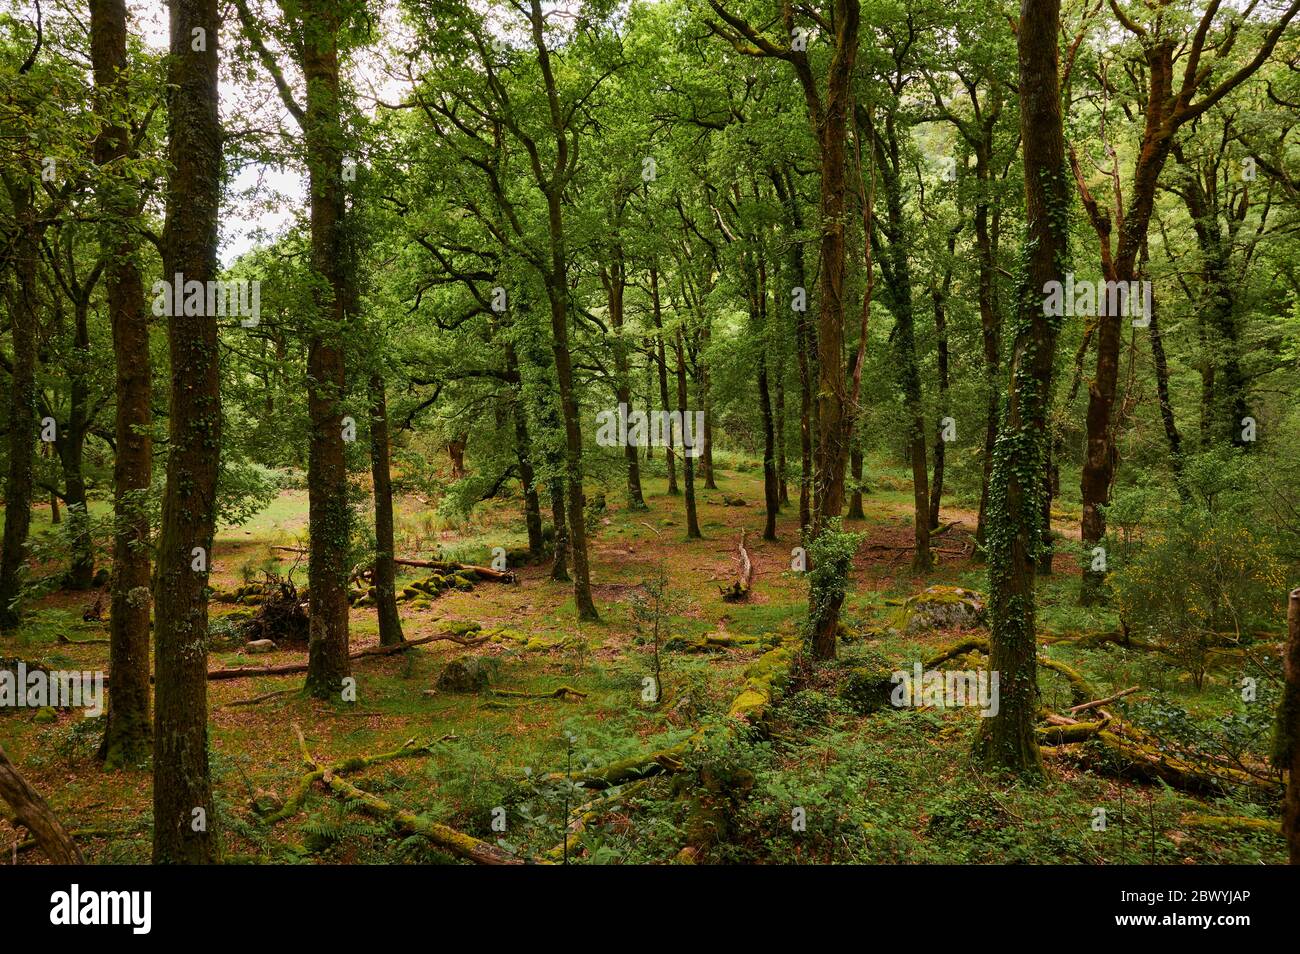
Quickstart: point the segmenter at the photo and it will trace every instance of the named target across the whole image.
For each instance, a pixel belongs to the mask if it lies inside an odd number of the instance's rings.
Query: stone
[[[447,663],[439,675],[436,684],[439,691],[455,693],[471,693],[480,691],[488,686],[491,678],[490,666],[482,657],[466,655],[454,659]]]
[[[902,610],[903,634],[910,635],[936,630],[981,628],[985,622],[985,597],[976,591],[954,586],[935,585],[908,599]]]

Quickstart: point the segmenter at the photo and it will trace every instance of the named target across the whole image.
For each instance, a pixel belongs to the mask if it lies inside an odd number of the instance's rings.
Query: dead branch
[[[452,634],[436,634],[388,646],[373,646],[349,654],[349,659],[353,660],[375,656],[386,656],[406,651],[417,646],[436,641],[449,641],[461,646],[470,647],[486,642],[487,638],[469,639]],[[307,672],[309,663],[303,662],[260,667],[238,667],[208,671],[208,680],[219,680],[261,676],[288,675]]]

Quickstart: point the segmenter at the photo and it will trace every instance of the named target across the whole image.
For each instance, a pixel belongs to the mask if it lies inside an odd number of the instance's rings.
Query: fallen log
[[[481,577],[488,580],[510,583],[516,581],[516,575],[511,571],[502,571],[489,567],[444,561],[427,561],[399,558],[395,558],[394,563],[400,565],[434,570],[445,574],[468,570],[473,571]]]
[[[406,651],[417,646],[436,641],[450,641],[465,647],[480,645],[486,638],[468,639],[452,634],[436,634],[387,646],[373,646],[349,654],[349,659],[354,660],[375,656],[386,656]],[[215,670],[209,670],[207,676],[208,680],[220,680],[262,676],[290,675],[307,672],[308,662],[283,664],[261,667],[238,667]]]
[[[427,818],[395,807],[382,799],[347,782],[331,769],[321,769],[308,750],[300,728],[296,723],[294,727],[305,760],[316,770],[321,770],[321,779],[330,789],[351,801],[358,802],[369,814],[392,821],[402,830],[426,838],[440,848],[458,857],[485,865],[513,865],[524,864],[522,860],[497,847]]]
[[[515,573],[508,571],[500,571],[493,568],[447,561],[409,559],[395,557],[393,562],[398,565],[435,570],[445,573],[452,573],[464,570],[472,570],[485,579],[501,582],[516,582]],[[270,549],[304,555],[308,553],[307,547],[276,546]]]
[[[84,864],[84,859],[71,837],[44,800],[19,772],[0,746],[0,798],[9,804],[16,822],[28,830],[52,863],[61,865]]]
[[[587,698],[588,694],[568,686],[561,686],[552,691],[535,693],[518,690],[496,689],[491,690],[493,695],[530,699],[541,699],[562,698],[567,695],[577,698]]]
[[[1091,760],[1093,770],[1115,777],[1153,782],[1159,780],[1179,790],[1200,794],[1220,795],[1238,786],[1274,793],[1278,783],[1241,770],[1211,763],[1199,765],[1123,735],[1131,730],[1127,727],[1115,729],[1109,719],[1099,722],[1087,722],[1063,726],[1055,725],[1036,728],[1036,735],[1040,745],[1051,747],[1094,741],[1101,746],[1100,756]]]
[[[1277,835],[1282,835],[1281,823],[1276,820],[1237,816],[1224,816],[1190,815],[1179,822],[1183,827],[1228,832],[1259,832]]]
[[[295,724],[304,761],[310,769],[301,779],[281,809],[263,820],[265,824],[272,825],[295,815],[301,808],[314,783],[323,779],[326,772],[333,774],[343,774],[362,770],[373,765],[402,758],[416,757],[431,754],[433,742],[417,746],[414,739],[409,739],[396,750],[367,757],[354,757],[323,770],[310,755],[299,727]],[[454,736],[444,736],[439,742],[454,738]]]
[[[749,598],[754,573],[754,569],[752,561],[745,546],[745,538],[746,534],[743,530],[738,546],[740,567],[738,579],[728,587],[719,588],[723,600],[727,602],[742,602]]]

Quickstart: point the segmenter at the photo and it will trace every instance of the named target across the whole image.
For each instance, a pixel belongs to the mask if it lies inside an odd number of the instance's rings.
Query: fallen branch
[[[552,691],[536,693],[517,690],[496,689],[492,690],[492,695],[531,699],[541,699],[562,698],[567,695],[577,698],[587,698],[588,694],[568,686],[561,686]]]
[[[76,639],[72,638],[60,633],[57,637],[57,641],[64,644],[83,645],[105,645],[110,644],[111,640],[107,638],[98,638]]]
[[[238,700],[225,704],[224,707],[229,708],[254,705],[273,698],[289,694],[300,692],[302,688],[292,688],[274,691],[248,699]]]
[[[1071,707],[1069,711],[1073,714],[1102,706],[1134,693],[1140,691],[1140,687],[1134,686],[1112,695],[1106,698],[1092,701]]]
[[[16,822],[28,830],[53,864],[84,864],[84,859],[70,836],[39,793],[34,790],[8,758],[0,746],[0,798],[9,804]]]
[[[1235,832],[1260,832],[1278,835],[1282,834],[1281,824],[1278,820],[1262,819],[1240,816],[1224,816],[1190,815],[1179,822],[1182,826],[1191,828]]]
[[[349,654],[349,659],[354,660],[375,656],[386,656],[406,651],[417,646],[436,641],[450,641],[462,646],[469,647],[478,645],[487,639],[468,639],[452,634],[436,634],[387,646],[373,646]],[[308,662],[283,664],[261,667],[238,667],[215,670],[209,670],[207,676],[208,680],[219,680],[261,676],[288,675],[307,672]]]
[[[422,756],[431,753],[433,743],[417,746],[414,739],[408,739],[399,749],[373,756],[351,758],[326,769],[320,768],[311,756],[298,726],[294,724],[304,761],[311,770],[304,775],[282,808],[264,820],[268,826],[294,816],[300,809],[314,783],[324,778],[325,773],[340,774],[358,771],[373,765],[402,758]],[[441,742],[453,739],[455,735],[447,735],[436,741]]]
[[[500,571],[492,568],[446,561],[422,560],[395,557],[393,561],[397,565],[436,570],[445,573],[453,573],[463,570],[473,570],[485,579],[503,582],[516,582],[515,574],[509,571]],[[303,555],[309,552],[307,548],[292,546],[271,546],[272,550],[283,551]]]
[[[523,861],[495,846],[419,815],[396,808],[377,796],[365,791],[346,781],[333,769],[322,769],[310,754],[300,727],[293,724],[305,761],[321,773],[321,780],[332,790],[350,800],[360,803],[368,813],[391,821],[406,832],[424,837],[440,848],[456,856],[484,865],[523,865]]]

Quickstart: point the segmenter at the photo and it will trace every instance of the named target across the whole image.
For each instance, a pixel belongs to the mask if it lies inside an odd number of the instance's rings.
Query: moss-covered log
[[[344,779],[342,775],[386,760],[425,754],[429,751],[429,746],[414,746],[414,740],[409,740],[400,749],[378,756],[353,758],[333,767],[323,768],[310,753],[300,727],[295,723],[294,728],[304,761],[313,770],[303,779],[308,788],[316,781],[322,781],[334,792],[360,804],[370,814],[388,820],[404,831],[423,837],[452,855],[484,865],[508,865],[523,864],[522,860],[495,846],[420,815],[397,808],[377,796],[363,790]]]

